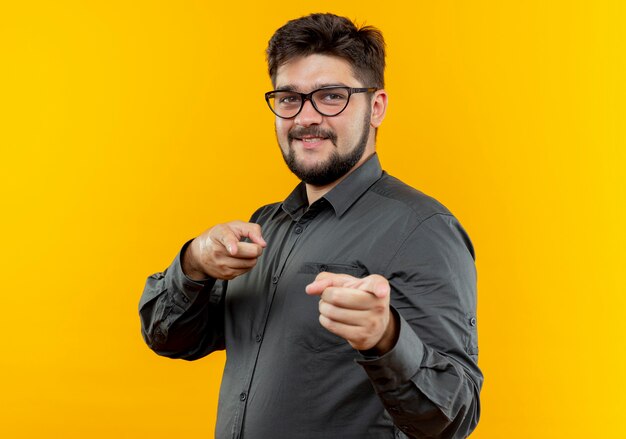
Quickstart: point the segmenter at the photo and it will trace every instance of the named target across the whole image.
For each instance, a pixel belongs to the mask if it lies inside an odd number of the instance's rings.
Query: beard
[[[364,119],[364,125],[360,137],[352,149],[347,153],[343,155],[337,151],[337,137],[335,133],[331,131],[322,129],[316,126],[299,129],[294,129],[288,133],[288,147],[287,152],[281,147],[281,151],[286,164],[292,173],[305,183],[315,186],[324,186],[334,182],[348,173],[359,161],[362,157],[366,148],[369,137],[369,128],[371,116],[368,112]],[[327,159],[318,163],[311,167],[306,167],[297,160],[295,151],[292,146],[292,142],[295,138],[299,138],[305,135],[309,135],[326,138],[333,144],[335,148]]]

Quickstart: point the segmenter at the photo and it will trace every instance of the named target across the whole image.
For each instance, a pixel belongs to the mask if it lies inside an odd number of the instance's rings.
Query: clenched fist
[[[353,348],[360,350],[374,350],[378,355],[382,355],[390,350],[395,345],[398,334],[398,330],[396,319],[390,308],[390,287],[387,279],[379,275],[371,275],[361,279],[344,274],[338,274],[323,272],[318,275],[314,281],[306,287],[306,294],[320,296],[319,308],[321,325],[331,332],[347,340]]]
[[[234,221],[223,224],[219,224],[211,228],[193,240],[183,256],[183,272],[192,279],[197,280],[205,279],[209,276],[216,279],[230,280],[250,270],[256,265],[257,259],[267,245],[261,234],[261,227],[257,224],[238,221]],[[252,242],[240,242],[246,237]]]

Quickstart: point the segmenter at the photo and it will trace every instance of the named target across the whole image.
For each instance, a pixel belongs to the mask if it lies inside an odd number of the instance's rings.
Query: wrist
[[[184,252],[181,255],[181,265],[183,274],[192,280],[197,281],[207,280],[210,276],[202,270],[199,264],[197,264],[197,259],[195,255],[195,251],[196,239],[194,239],[186,248]]]
[[[376,345],[366,351],[362,352],[365,356],[381,356],[392,350],[398,340],[400,327],[399,324],[399,320],[390,306],[389,311],[389,319],[385,330],[381,338]]]

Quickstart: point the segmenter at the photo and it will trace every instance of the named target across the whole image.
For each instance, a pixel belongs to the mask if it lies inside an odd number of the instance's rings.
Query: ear
[[[385,90],[383,89],[375,91],[371,103],[371,121],[370,123],[372,127],[377,128],[381,125],[384,119],[386,112],[388,101],[388,96]]]

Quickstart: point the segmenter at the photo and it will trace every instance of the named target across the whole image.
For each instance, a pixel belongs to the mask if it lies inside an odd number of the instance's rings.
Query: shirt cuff
[[[398,339],[394,347],[390,351],[379,357],[374,358],[368,357],[361,359],[355,361],[362,366],[375,386],[378,392],[384,392],[396,389],[401,385],[409,381],[419,370],[424,354],[424,344],[406,321],[398,312],[395,313],[399,320],[400,328]]]
[[[184,244],[182,248],[165,274],[166,278],[166,285],[169,291],[174,292],[180,292],[180,297],[175,298],[176,303],[178,298],[183,302],[177,304],[185,309],[189,307],[195,301],[202,290],[212,288],[216,281],[213,277],[199,281],[194,280],[185,275],[182,268],[182,257],[192,240]]]

